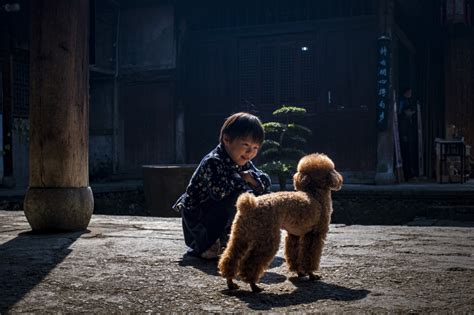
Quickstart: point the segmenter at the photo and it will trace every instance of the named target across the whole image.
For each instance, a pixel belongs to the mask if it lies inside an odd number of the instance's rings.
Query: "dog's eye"
[[[332,171],[330,173],[329,171],[326,175],[326,180],[331,181],[333,176]]]

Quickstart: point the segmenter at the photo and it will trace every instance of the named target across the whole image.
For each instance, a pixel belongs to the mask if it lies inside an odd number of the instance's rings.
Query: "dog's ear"
[[[296,172],[293,178],[293,179],[295,190],[305,190],[306,187],[310,184],[311,180],[310,176],[307,175],[300,172]]]
[[[334,170],[331,170],[328,177],[328,185],[331,190],[339,190],[341,187],[343,183],[343,178],[341,174]]]

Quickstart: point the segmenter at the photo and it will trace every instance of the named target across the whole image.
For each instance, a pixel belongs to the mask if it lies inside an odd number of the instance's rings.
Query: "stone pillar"
[[[388,116],[386,117],[387,129],[378,131],[377,136],[377,164],[375,178],[375,184],[393,184],[396,180],[393,169],[394,165],[394,161],[393,157],[394,153],[394,146],[392,125],[393,121],[393,110],[391,102],[388,102],[386,112]],[[379,32],[380,36],[386,36],[392,39],[393,17],[394,5],[393,0],[381,0],[377,2],[378,6],[379,26]],[[389,94],[388,99],[392,101],[392,93],[393,71],[390,71],[389,76],[389,90],[387,91]]]
[[[93,195],[89,186],[88,171],[89,68],[89,44],[89,0],[52,1],[44,0],[31,1],[31,11],[30,82],[30,172],[29,187],[25,197],[24,206],[25,214],[33,230],[61,230],[70,231],[87,229],[93,210]]]

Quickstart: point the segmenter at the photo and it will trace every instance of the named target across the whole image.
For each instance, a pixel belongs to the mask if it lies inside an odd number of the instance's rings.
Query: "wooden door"
[[[323,152],[329,154],[343,171],[357,173],[358,178],[365,173],[369,178],[375,170],[376,158],[375,99],[375,34],[365,26],[360,28],[350,28],[338,27],[301,34],[291,34],[253,38],[240,39],[238,68],[239,78],[239,100],[241,108],[254,110],[264,121],[273,119],[271,112],[283,104],[305,107],[310,115],[304,122],[313,130],[313,136],[307,151],[312,152]]]
[[[366,28],[352,29],[336,29],[324,31],[321,35],[321,44],[323,48],[322,57],[318,64],[319,92],[320,98],[313,121],[313,128],[314,132],[313,145],[314,150],[327,153],[332,157],[341,171],[366,173],[375,171],[376,159],[375,98],[375,61],[375,33]]]
[[[270,29],[267,35],[261,31],[254,35],[250,32],[230,34],[227,39],[213,40],[207,39],[205,33],[188,48],[186,100],[188,161],[195,162],[216,144],[220,126],[226,116],[233,112],[242,110],[256,113],[264,122],[273,119],[270,113],[283,104],[306,107],[309,114],[305,122],[314,134],[307,151],[327,153],[335,160],[340,170],[370,176],[374,174],[376,163],[375,93],[376,60],[375,56],[376,42],[375,24],[349,20],[344,22],[322,23],[309,30],[275,34]]]
[[[191,163],[199,162],[201,158],[218,144],[220,129],[225,119],[236,110],[235,99],[236,84],[235,79],[235,49],[233,41],[221,40],[207,42],[195,42],[187,52],[186,88],[184,96],[186,105],[186,138],[187,160]]]
[[[123,148],[121,156],[119,168],[121,172],[139,175],[141,175],[141,166],[145,164],[157,164],[170,163],[174,162],[175,150],[175,143],[174,139],[175,131],[175,126],[173,104],[174,86],[171,81],[159,81],[157,82],[126,83],[121,86],[120,95],[120,105],[123,128]]]

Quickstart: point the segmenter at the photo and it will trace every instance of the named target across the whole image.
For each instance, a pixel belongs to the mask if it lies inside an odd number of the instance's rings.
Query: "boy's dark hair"
[[[226,119],[222,126],[219,139],[222,144],[224,135],[227,135],[232,140],[239,137],[245,138],[250,136],[254,142],[261,144],[264,140],[264,130],[261,122],[258,117],[248,113],[243,112],[239,112],[232,115]]]

